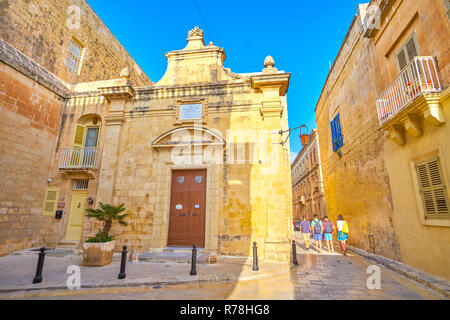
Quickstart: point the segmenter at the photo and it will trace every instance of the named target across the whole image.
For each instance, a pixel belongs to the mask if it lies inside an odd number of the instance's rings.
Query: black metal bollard
[[[293,258],[293,263],[294,265],[298,265],[296,250],[296,244],[294,239],[292,242]]]
[[[259,270],[258,265],[257,248],[257,244],[255,241],[253,244],[253,271],[257,271]]]
[[[42,282],[42,272],[44,263],[45,255],[46,251],[45,253],[46,248],[44,247],[43,246],[40,250],[35,276],[33,280],[33,284],[40,283]]]
[[[196,255],[197,251],[196,246],[194,243],[192,251],[192,255],[191,266],[190,275],[193,276],[197,274],[196,267]]]
[[[127,250],[127,246],[125,245],[124,244],[121,258],[121,262],[120,271],[118,275],[118,279],[122,279],[126,278],[125,268],[126,266]]]

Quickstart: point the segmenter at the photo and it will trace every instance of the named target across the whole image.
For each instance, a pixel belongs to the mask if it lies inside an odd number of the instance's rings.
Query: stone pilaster
[[[98,192],[97,196],[98,202],[107,203],[113,203],[114,192],[116,180],[117,168],[119,160],[119,145],[122,128],[125,121],[125,105],[128,99],[134,95],[134,90],[127,78],[127,74],[124,69],[121,75],[126,74],[120,79],[116,80],[109,86],[98,88],[110,104],[108,112],[105,118],[105,136],[102,153],[100,170]]]
[[[283,157],[283,148],[280,143],[280,135],[276,135],[277,139],[273,140],[273,133],[277,133],[283,128],[282,123],[283,105],[281,102],[281,96],[284,96],[287,90],[289,82],[290,74],[286,73],[279,73],[274,66],[273,58],[267,57],[265,63],[265,68],[262,75],[253,76],[251,79],[253,87],[260,90],[262,94],[262,103],[260,108],[260,112],[264,122],[264,129],[266,133],[265,150],[271,151],[266,156],[263,164],[266,184],[265,191],[267,213],[267,233],[264,240],[264,251],[265,259],[283,261],[289,261],[291,256],[290,243],[290,239],[292,235],[292,231],[287,221],[291,220],[291,204],[286,201],[285,195],[291,191],[285,181],[290,178],[290,168],[287,168]]]

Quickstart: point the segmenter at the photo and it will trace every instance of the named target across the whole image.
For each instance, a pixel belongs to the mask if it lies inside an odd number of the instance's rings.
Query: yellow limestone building
[[[138,251],[176,246],[190,247],[194,244],[208,252],[225,255],[251,255],[253,241],[257,242],[259,256],[271,260],[286,261],[291,257],[289,241],[292,237],[291,186],[289,146],[282,147],[279,131],[288,128],[286,95],[291,74],[276,70],[272,57],[266,58],[262,72],[239,74],[224,68],[225,50],[212,44],[204,45],[202,30],[195,28],[189,32],[185,49],[167,52],[168,68],[160,82],[144,87],[135,87],[130,81],[130,70],[125,68],[118,79],[74,84],[70,99],[66,102],[49,182],[46,203],[53,202],[64,211],[57,239],[65,241],[83,241],[99,230],[97,223],[84,217],[86,207],[96,207],[98,202],[115,204],[124,203],[129,214],[127,227],[114,227],[112,233],[118,235],[117,250],[124,244]]]

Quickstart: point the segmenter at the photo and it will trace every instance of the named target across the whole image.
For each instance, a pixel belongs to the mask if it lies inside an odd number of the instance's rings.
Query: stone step
[[[80,246],[78,245],[65,245],[67,244],[63,245],[60,244],[58,245],[54,248],[59,248],[63,249],[61,248],[70,249],[76,249]]]
[[[139,261],[155,262],[168,263],[191,263],[192,256],[192,252],[170,251],[164,251],[162,252],[145,252],[139,255],[138,258]],[[197,264],[207,264],[207,258],[209,254],[201,252],[197,252]]]
[[[57,248],[51,249],[46,251],[46,256],[59,257],[65,257],[63,256],[74,254],[74,249],[72,249],[56,247]]]
[[[180,253],[192,253],[192,247],[165,247],[162,252],[167,252],[171,253],[175,252]],[[197,248],[197,255],[198,253],[202,253],[204,252],[204,248]]]
[[[70,248],[58,247],[59,246],[52,248],[47,248],[46,252],[46,256],[61,257],[72,254],[77,253],[75,248]],[[40,251],[40,247],[36,248],[31,248],[14,252],[13,255],[38,255]]]
[[[59,240],[59,245],[64,245],[64,246],[68,245],[72,246],[76,246],[78,247],[80,243],[79,241],[75,241],[61,240],[60,242]]]

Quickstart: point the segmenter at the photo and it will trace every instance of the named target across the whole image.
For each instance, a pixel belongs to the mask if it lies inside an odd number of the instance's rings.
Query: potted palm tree
[[[115,244],[115,236],[109,234],[113,222],[116,221],[121,225],[127,226],[127,223],[123,219],[129,214],[120,214],[125,210],[124,203],[117,206],[107,204],[99,203],[100,209],[95,209],[89,208],[85,211],[89,214],[85,215],[90,218],[94,218],[103,223],[103,229],[100,229],[95,236],[86,240],[83,245],[83,265],[88,266],[103,266],[112,262],[113,251]]]

